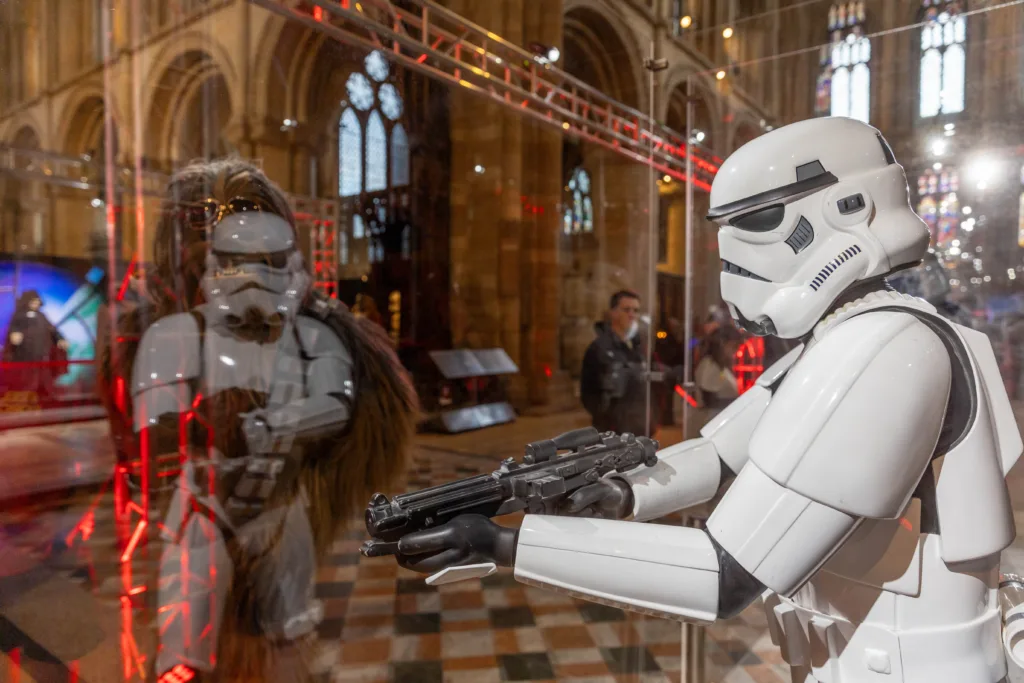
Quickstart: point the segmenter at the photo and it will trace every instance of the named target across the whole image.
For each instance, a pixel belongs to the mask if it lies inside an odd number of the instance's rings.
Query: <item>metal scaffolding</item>
[[[401,8],[387,0],[251,0],[254,4],[302,24],[334,40],[386,52],[390,60],[431,77],[485,97],[512,110],[559,129],[568,134],[599,145],[683,182],[692,177],[694,187],[709,192],[711,181],[722,160],[698,145],[693,145],[692,176],[687,176],[687,141],[684,136],[655,121],[654,117],[621,103],[554,66],[546,57],[519,47],[430,0],[403,0]]]

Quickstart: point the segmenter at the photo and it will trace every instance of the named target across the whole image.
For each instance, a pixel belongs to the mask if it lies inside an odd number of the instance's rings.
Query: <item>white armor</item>
[[[1000,552],[1012,542],[1016,531],[1004,476],[1024,449],[987,337],[942,319],[928,303],[888,291],[881,276],[920,261],[927,245],[927,230],[909,208],[905,176],[879,132],[850,119],[825,118],[794,124],[757,138],[726,160],[712,187],[712,218],[721,226],[722,294],[736,318],[750,330],[803,340],[803,345],[767,371],[757,384],[703,429],[700,438],[662,450],[657,466],[616,476],[629,483],[633,497],[633,521],[526,515],[519,533],[513,570],[517,579],[630,610],[702,623],[733,616],[758,597],[764,597],[773,639],[791,666],[793,683],[996,683],[1007,675],[997,594]],[[637,524],[711,499],[730,473],[738,475],[703,529]]]
[[[354,398],[352,357],[336,333],[325,323],[298,310],[310,284],[289,225],[278,216],[247,211],[229,216],[212,227],[211,250],[202,284],[209,301],[192,312],[168,316],[149,326],[139,345],[131,385],[136,432],[164,425],[190,424],[182,433],[190,433],[200,402],[224,392],[246,391],[265,407],[246,414],[222,416],[237,424],[212,423],[212,430],[241,428],[248,451],[229,459],[189,437],[188,455],[163,525],[166,544],[160,562],[160,649],[155,663],[158,675],[182,664],[203,672],[213,669],[226,598],[234,577],[226,539],[234,538],[239,555],[265,556],[249,575],[254,585],[245,587],[253,603],[253,634],[278,642],[293,641],[313,633],[323,614],[314,594],[316,566],[313,537],[303,494],[282,501],[278,495],[283,478],[298,476],[296,441],[339,433],[347,423]],[[318,315],[330,307],[318,300],[312,311]],[[275,334],[252,336],[256,329],[274,329]],[[254,320],[266,321],[250,329]]]

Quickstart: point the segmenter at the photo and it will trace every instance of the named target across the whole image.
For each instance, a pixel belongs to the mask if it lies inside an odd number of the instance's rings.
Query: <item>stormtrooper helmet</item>
[[[304,267],[302,255],[297,247],[293,227],[283,217],[246,204],[227,213],[210,227],[209,245],[202,285],[204,294],[214,317],[229,324],[239,324],[256,316],[271,324],[280,324],[295,317],[310,288],[310,278]]]
[[[724,162],[712,183],[709,219],[719,226],[718,241],[722,263],[721,295],[737,323],[752,334],[794,339],[806,335],[839,297],[860,281],[875,279],[917,264],[926,253],[930,236],[925,224],[910,208],[906,176],[880,132],[867,124],[844,117],[826,117],[799,122],[769,132],[744,145]]]

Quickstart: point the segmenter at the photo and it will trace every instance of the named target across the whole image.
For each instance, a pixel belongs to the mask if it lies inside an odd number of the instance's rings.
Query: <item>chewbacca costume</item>
[[[406,470],[417,414],[416,395],[383,329],[366,319],[358,320],[342,305],[333,305],[324,323],[336,333],[354,358],[355,404],[343,434],[330,438],[296,440],[291,452],[302,468],[284,497],[306,494],[317,559],[322,561],[340,530],[362,510],[374,492],[393,488]],[[238,197],[259,202],[295,226],[294,216],[282,193],[257,169],[243,161],[231,159],[193,164],[176,174],[170,183],[155,237],[153,271],[145,274],[145,297],[101,314],[99,336],[99,384],[119,458],[135,460],[139,455],[130,399],[120,406],[116,394],[117,378],[131,379],[138,342],[149,325],[166,315],[191,311],[202,302],[201,284],[208,248],[205,231],[193,229],[187,208],[211,199],[223,205]],[[311,668],[314,649],[311,642],[274,645],[255,628],[253,585],[262,568],[275,566],[275,557],[246,555],[229,539],[228,550],[234,569],[218,640],[216,670],[201,675],[201,681],[306,683],[314,680]],[[239,415],[264,407],[267,398],[250,391],[228,390],[205,398],[196,410],[214,427],[213,444],[228,459],[248,456]],[[161,434],[150,433],[151,454],[177,452],[178,430],[166,427]],[[166,506],[167,496],[154,495],[152,506]],[[308,313],[318,293],[311,293],[302,313]],[[198,436],[192,440],[196,452],[202,452]],[[109,333],[112,317],[117,334]]]

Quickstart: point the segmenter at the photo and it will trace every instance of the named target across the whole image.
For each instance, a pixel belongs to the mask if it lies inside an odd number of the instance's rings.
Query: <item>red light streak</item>
[[[697,403],[695,399],[691,396],[680,386],[676,384],[675,389],[676,393],[686,400],[692,407],[697,407]]]
[[[15,648],[10,655],[10,660],[11,664],[10,669],[10,678],[13,683],[17,683],[19,682],[21,667],[21,648]]]
[[[128,563],[139,542],[141,536],[147,525],[146,520],[140,520],[125,550],[121,556],[121,562]]]
[[[182,664],[179,664],[159,677],[158,683],[187,683],[195,678],[195,672]]]

